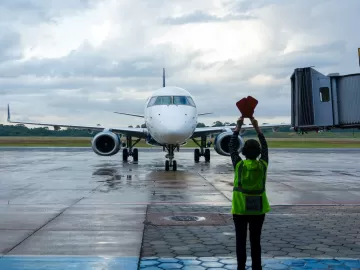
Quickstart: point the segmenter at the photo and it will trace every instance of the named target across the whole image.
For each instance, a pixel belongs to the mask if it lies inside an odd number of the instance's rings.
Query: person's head
[[[257,140],[253,139],[250,139],[246,141],[242,150],[242,153],[247,159],[254,160],[259,156],[261,152],[261,148],[259,143]]]

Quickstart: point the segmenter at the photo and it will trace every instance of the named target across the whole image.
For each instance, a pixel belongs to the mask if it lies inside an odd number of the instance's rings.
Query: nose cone
[[[154,129],[154,137],[159,143],[168,144],[180,144],[184,142],[191,137],[193,131],[196,125],[196,109],[190,106],[163,106],[155,109],[158,109],[155,114],[154,112],[152,118]]]
[[[161,130],[161,135],[162,139],[165,143],[174,144],[181,143],[185,141],[191,134],[192,130],[191,123],[187,123],[182,121],[180,122],[175,119],[172,121],[167,121],[167,123],[163,123]]]

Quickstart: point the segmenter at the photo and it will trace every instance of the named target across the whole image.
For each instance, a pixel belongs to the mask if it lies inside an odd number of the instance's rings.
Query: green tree
[[[213,121],[213,126],[212,127],[224,126],[224,124],[220,121],[215,121],[214,123]]]

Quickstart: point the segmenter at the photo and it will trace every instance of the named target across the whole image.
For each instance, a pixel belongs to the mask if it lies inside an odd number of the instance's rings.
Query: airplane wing
[[[120,112],[115,112],[113,113],[119,114],[131,116],[139,117],[140,118],[144,118],[144,115],[137,114],[133,114]]]
[[[108,128],[100,126],[91,126],[69,125],[64,124],[46,123],[30,122],[20,121],[12,121],[10,118],[10,108],[8,104],[8,113],[7,120],[9,123],[26,124],[30,125],[49,126],[53,126],[55,130],[57,130],[61,127],[71,128],[78,129],[93,131],[102,131],[106,129],[107,129],[115,133],[117,133],[132,136],[139,138],[146,138],[148,133],[147,129],[145,128],[125,128],[127,127],[119,128]]]
[[[192,136],[192,138],[194,138],[208,135],[210,134],[223,132],[230,131],[232,132],[235,128],[237,126],[221,126],[219,127],[210,127],[196,128]],[[291,128],[291,124],[262,124],[264,125],[259,125],[259,128],[264,129],[273,128],[275,129],[281,127],[287,127]],[[254,128],[251,124],[249,125],[244,124],[241,129],[243,130],[247,130],[254,129]]]

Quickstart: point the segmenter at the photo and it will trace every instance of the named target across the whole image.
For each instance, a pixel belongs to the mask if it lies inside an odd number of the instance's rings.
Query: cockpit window
[[[153,106],[157,98],[158,97],[152,97],[149,102],[147,107],[149,107]]]
[[[187,99],[189,102],[191,106],[196,107],[195,103],[191,97],[189,96],[188,95]]]
[[[173,104],[176,105],[186,105],[196,107],[194,102],[192,98],[189,96],[174,96],[173,99]]]
[[[190,105],[186,97],[184,96],[174,96],[173,99],[173,104],[176,105]]]
[[[184,105],[196,107],[194,102],[192,98],[189,96],[157,96],[151,98],[148,104],[148,108],[149,107],[157,105]]]
[[[170,96],[158,96],[154,104],[155,105],[170,105],[172,102],[172,97]]]

